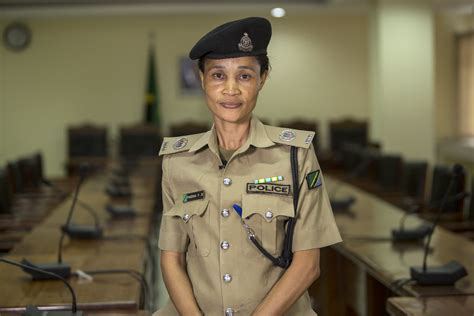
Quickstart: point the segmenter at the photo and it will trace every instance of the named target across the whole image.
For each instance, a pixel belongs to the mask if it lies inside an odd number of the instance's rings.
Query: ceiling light
[[[271,10],[271,14],[273,17],[280,18],[284,16],[285,16],[286,12],[283,8],[274,8]]]

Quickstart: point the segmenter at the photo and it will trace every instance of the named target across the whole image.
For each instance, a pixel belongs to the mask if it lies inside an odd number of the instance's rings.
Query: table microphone
[[[114,175],[110,180],[110,182],[112,185],[119,186],[130,186],[130,181],[128,176],[125,177],[121,176]]]
[[[400,220],[400,224],[399,229],[392,229],[392,241],[414,241],[424,239],[430,233],[432,228],[430,224],[425,223],[413,228],[405,228],[404,224],[408,216],[415,215],[419,210],[421,206],[417,205],[415,207],[410,209],[410,211],[405,213]],[[470,194],[466,192],[461,192],[446,198],[446,203],[458,201],[463,199],[469,196]],[[428,208],[430,209],[440,207],[443,201],[436,201],[431,203]]]
[[[43,316],[47,315],[56,316],[81,316],[84,314],[82,312],[77,310],[77,302],[75,293],[72,287],[65,279],[65,278],[59,275],[40,268],[36,266],[29,264],[20,263],[7,259],[0,257],[0,261],[12,265],[22,268],[25,271],[32,271],[32,274],[41,274],[45,276],[45,279],[54,279],[61,280],[66,286],[70,292],[72,297],[72,306],[71,311],[47,311],[43,309],[39,310],[39,309],[33,306],[27,306],[26,311],[21,315],[28,316]]]
[[[410,274],[412,279],[416,281],[420,285],[452,285],[461,278],[467,275],[466,268],[459,263],[460,262],[452,261],[440,267],[427,267],[427,256],[428,254],[430,241],[435,228],[439,221],[451,190],[454,184],[454,180],[462,174],[465,171],[461,165],[455,164],[453,170],[447,191],[445,193],[435,219],[432,224],[430,232],[428,236],[428,240],[425,246],[424,252],[423,263],[422,267],[410,267]]]
[[[65,224],[61,227],[63,234],[61,235],[61,239],[65,238],[64,237],[64,232],[69,237],[73,239],[100,239],[103,235],[103,230],[99,223],[99,220],[96,213],[90,206],[85,203],[79,202],[78,197],[80,185],[81,185],[85,178],[88,170],[87,164],[81,164],[79,170],[80,175],[80,179],[73,199],[73,203],[69,213]],[[74,207],[76,203],[87,209],[94,216],[95,220],[95,226],[87,225],[82,225],[71,223]]]
[[[33,264],[25,259],[23,261],[23,265],[31,266],[60,276],[65,279],[69,278],[71,274],[71,270],[70,265],[62,261],[62,246],[65,235],[65,231],[66,230],[62,229],[58,247],[58,259],[56,263],[40,264]],[[78,183],[75,190],[74,195],[68,215],[65,226],[67,227],[70,223],[75,206],[77,201],[77,197],[82,183],[85,177],[85,167],[81,165],[80,170],[80,175]],[[38,280],[51,279],[51,277],[47,274],[35,272],[35,269],[24,270],[24,271],[28,273],[32,276],[33,280]]]
[[[118,205],[110,203],[106,205],[106,210],[112,217],[119,218],[131,218],[136,217],[137,213],[135,209],[132,206],[124,204],[118,204]]]
[[[84,202],[79,199],[75,202],[80,206],[86,210],[93,216],[95,225],[94,226],[86,225],[80,225],[72,223],[67,226],[62,226],[62,228],[70,238],[75,239],[100,239],[103,235],[103,230],[100,224],[100,221],[96,211],[88,204]],[[49,181],[45,179],[40,180],[46,185],[51,188],[61,196],[66,197],[68,194]]]
[[[343,210],[347,210],[356,200],[355,196],[350,196],[343,198],[336,199],[335,196],[337,191],[341,186],[342,183],[340,183],[335,186],[335,188],[328,194],[334,198],[330,198],[330,203],[333,211]],[[355,178],[365,171],[374,160],[374,157],[371,155],[365,155],[361,162],[352,169],[347,176],[343,177],[342,181],[346,181],[351,180]]]
[[[109,183],[106,187],[105,191],[110,197],[129,198],[132,196],[132,192],[129,186],[118,186],[111,183]]]

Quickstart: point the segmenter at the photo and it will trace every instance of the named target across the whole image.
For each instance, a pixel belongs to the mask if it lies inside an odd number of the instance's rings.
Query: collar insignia
[[[280,140],[287,142],[293,141],[296,137],[296,135],[294,131],[288,129],[281,132],[279,136]]]
[[[187,144],[188,142],[187,138],[183,137],[181,138],[180,138],[174,143],[173,147],[176,151],[177,150],[184,148]]]

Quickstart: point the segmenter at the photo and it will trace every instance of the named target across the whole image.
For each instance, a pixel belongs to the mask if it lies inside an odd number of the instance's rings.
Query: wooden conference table
[[[104,190],[108,180],[108,174],[99,174],[85,181],[79,194],[79,199],[95,209],[104,230],[104,238],[100,240],[72,240],[67,237],[64,239],[62,255],[63,261],[70,264],[72,271],[85,271],[119,269],[137,271],[145,275],[148,282],[153,281],[154,269],[154,252],[149,249],[155,238],[154,224],[151,219],[154,202],[157,164],[147,176],[139,175],[130,177],[133,196],[130,200],[131,205],[137,210],[138,214],[134,219],[112,219],[105,210],[105,205],[113,200],[106,195]],[[92,280],[71,277],[70,282],[76,293],[79,308],[88,315],[100,312],[118,312],[133,315],[147,315],[147,312],[138,311],[143,293],[139,282],[129,274],[124,273],[92,275]],[[0,262],[0,315],[7,315],[17,313],[26,305],[45,306],[70,306],[71,296],[69,292],[61,281],[32,281],[31,277],[18,268]],[[52,211],[50,215],[27,235],[5,258],[18,261],[25,257],[33,263],[52,263],[57,262],[58,245],[60,236],[60,226],[64,224],[71,205],[71,196]],[[94,219],[81,205],[77,205],[71,222],[78,224],[94,225]]]
[[[428,257],[428,266],[438,266],[455,259],[465,266],[469,275],[461,279],[453,286],[420,286],[408,281],[410,277],[410,266],[422,266],[424,247],[423,243],[403,243],[391,241],[391,230],[398,227],[401,218],[405,212],[386,202],[353,186],[341,182],[326,175],[326,184],[330,193],[331,187],[341,185],[337,197],[353,196],[357,199],[349,212],[339,213],[335,211],[335,217],[344,242],[332,247],[322,249],[321,256],[322,277],[309,289],[312,296],[320,299],[314,302],[319,315],[387,315],[386,304],[389,296],[401,296],[421,298],[425,305],[436,304],[442,300],[424,299],[438,297],[453,298],[453,305],[466,299],[470,302],[474,296],[474,243],[466,238],[439,227],[434,231]],[[422,223],[422,220],[412,216],[407,219],[404,227],[411,227]],[[399,298],[390,301],[392,313],[395,308]],[[471,316],[474,311],[471,305]]]

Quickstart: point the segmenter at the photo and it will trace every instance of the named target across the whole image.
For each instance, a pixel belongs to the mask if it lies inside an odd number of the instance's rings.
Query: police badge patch
[[[313,171],[307,174],[306,179],[309,191],[310,190],[316,188],[317,188],[322,185],[321,177],[320,174],[320,170],[315,170],[317,171]]]

